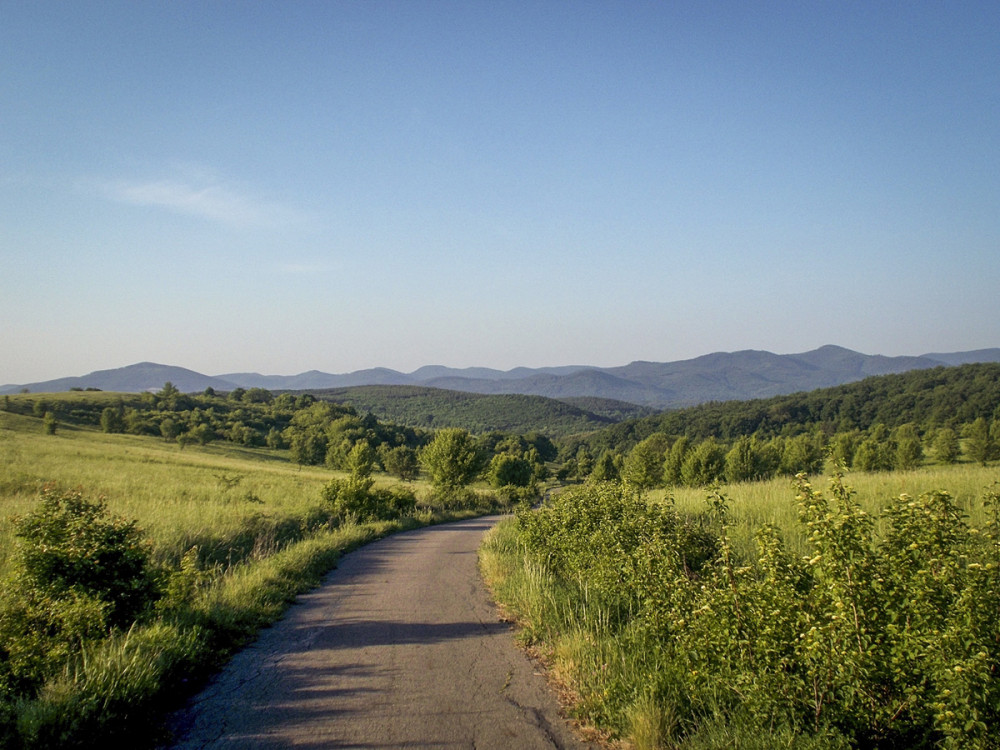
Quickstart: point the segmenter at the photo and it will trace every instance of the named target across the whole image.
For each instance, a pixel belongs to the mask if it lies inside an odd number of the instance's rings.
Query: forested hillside
[[[649,417],[622,422],[607,428],[586,441],[593,448],[626,448],[656,432],[702,440],[711,436],[724,441],[755,434],[761,437],[791,436],[819,428],[827,434],[866,429],[878,423],[890,428],[912,423],[924,430],[939,427],[956,427],[982,417],[991,420],[1000,416],[1000,364],[988,363],[910,371],[906,373],[870,377],[855,383],[765,399],[708,403],[686,409],[663,412]]]
[[[350,388],[311,390],[311,394],[322,400],[348,405],[360,413],[371,413],[381,420],[419,428],[459,427],[478,434],[496,431],[519,433],[539,432],[553,438],[597,430],[621,420],[651,414],[653,410],[623,402],[592,398],[558,400],[545,397],[513,394],[489,395],[418,386],[362,386]]]

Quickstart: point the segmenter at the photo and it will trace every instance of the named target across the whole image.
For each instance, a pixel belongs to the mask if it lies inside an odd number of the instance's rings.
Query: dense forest
[[[479,434],[496,431],[515,433],[539,432],[553,438],[595,431],[617,422],[653,414],[654,410],[628,403],[599,398],[556,399],[540,396],[513,394],[490,395],[420,386],[401,385],[374,385],[307,391],[319,399],[350,406],[362,413],[372,413],[380,419],[407,426],[429,429],[445,427],[457,427]]]

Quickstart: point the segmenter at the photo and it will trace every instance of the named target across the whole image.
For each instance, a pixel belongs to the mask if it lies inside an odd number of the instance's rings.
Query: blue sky
[[[6,0],[0,6],[0,383],[25,383],[150,360],[206,372],[346,372],[367,367],[617,365],[637,360],[669,361],[742,348],[796,353],[831,343],[874,354],[916,354],[1000,346],[1000,4],[984,3],[738,2],[62,2]]]

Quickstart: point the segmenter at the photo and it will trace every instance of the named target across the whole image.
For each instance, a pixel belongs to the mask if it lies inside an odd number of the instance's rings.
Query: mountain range
[[[343,374],[331,374],[314,370],[290,376],[237,373],[209,376],[185,368],[147,362],[93,373],[36,383],[0,386],[0,394],[23,392],[54,392],[89,388],[126,393],[160,389],[167,380],[184,392],[260,387],[275,391],[300,391],[374,385],[412,385],[483,394],[525,394],[561,399],[587,397],[616,400],[658,409],[677,408],[712,401],[743,400],[775,396],[853,382],[870,376],[973,363],[1000,362],[1000,348],[909,356],[868,355],[829,344],[805,353],[781,355],[757,350],[712,353],[692,359],[663,363],[640,361],[617,367],[570,366],[543,368],[521,367],[506,371],[479,367],[461,369],[428,365],[408,374],[380,367]]]

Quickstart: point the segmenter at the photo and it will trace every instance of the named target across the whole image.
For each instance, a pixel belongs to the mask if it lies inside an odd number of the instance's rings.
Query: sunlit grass
[[[320,467],[301,467],[289,461],[287,451],[245,448],[222,443],[184,447],[153,437],[103,433],[91,428],[61,427],[55,435],[43,435],[40,419],[0,412],[0,573],[5,569],[13,538],[9,518],[27,513],[36,505],[41,487],[50,482],[66,488],[80,487],[88,498],[104,498],[111,513],[136,521],[151,540],[156,559],[174,562],[191,546],[218,550],[214,563],[235,538],[255,534],[255,539],[242,539],[236,548],[279,543],[282,527],[305,523],[320,511],[322,486],[339,473]],[[414,484],[419,497],[430,492],[424,484]],[[378,483],[391,483],[387,477],[379,477]]]

